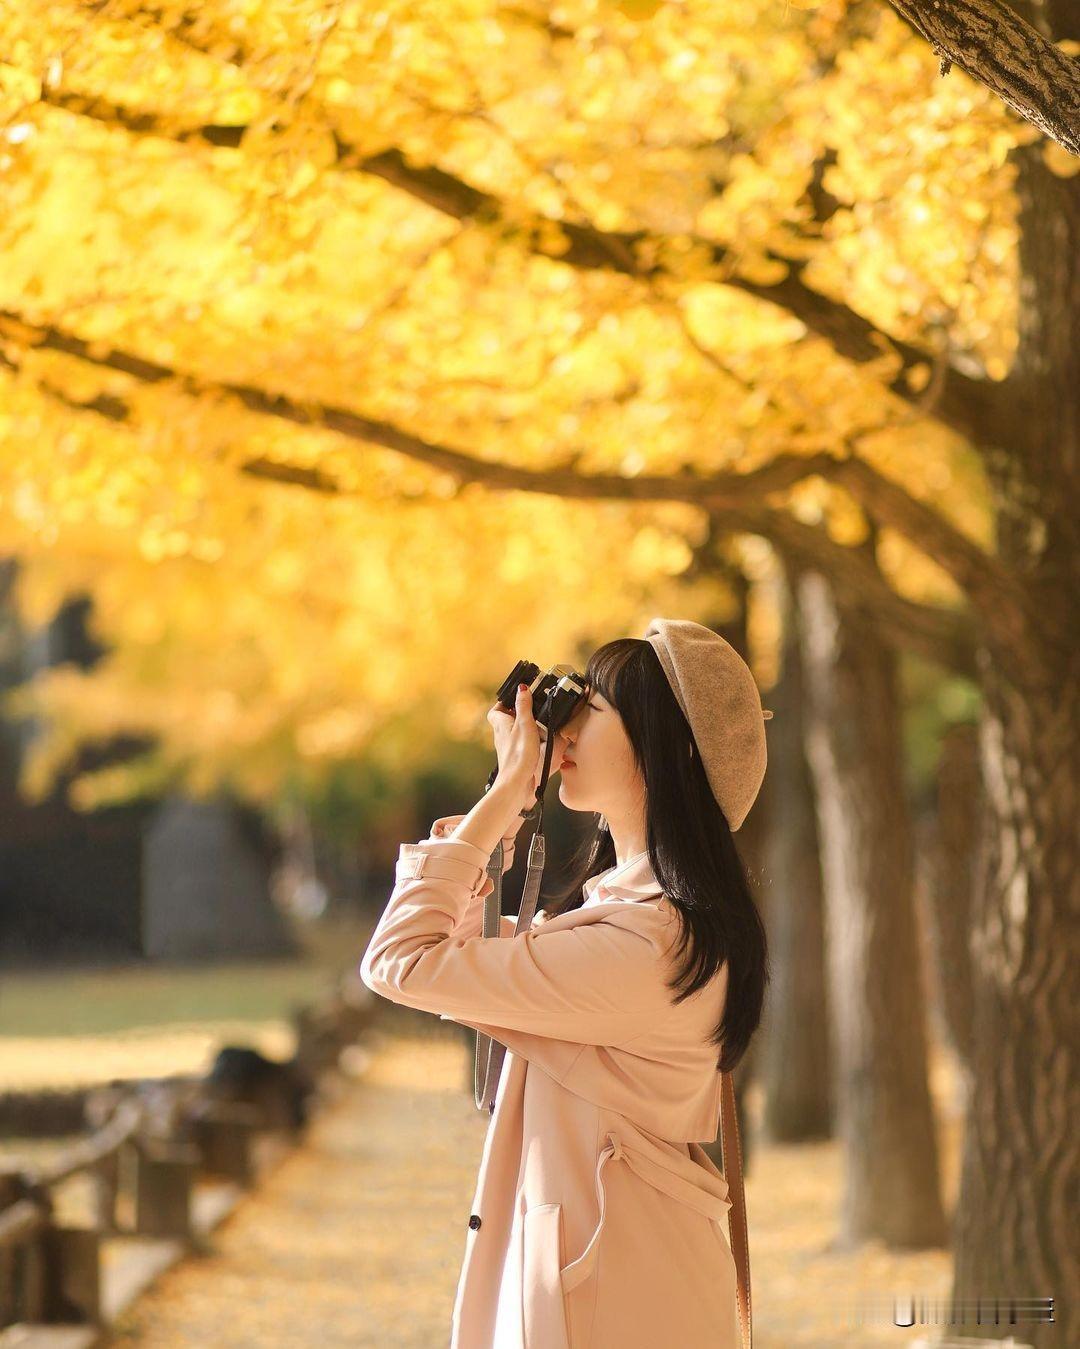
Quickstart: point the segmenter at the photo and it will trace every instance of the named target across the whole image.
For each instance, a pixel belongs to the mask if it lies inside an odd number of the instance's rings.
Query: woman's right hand
[[[536,803],[536,792],[542,771],[547,731],[536,722],[532,709],[532,695],[525,685],[517,690],[514,712],[509,711],[498,702],[488,711],[487,718],[493,729],[498,763],[497,783],[509,793],[521,795],[521,809],[529,810]]]

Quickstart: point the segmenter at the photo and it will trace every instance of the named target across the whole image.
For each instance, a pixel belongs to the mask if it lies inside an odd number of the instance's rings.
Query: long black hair
[[[645,785],[647,853],[658,883],[680,917],[676,959],[689,955],[667,988],[679,991],[675,1004],[697,992],[728,962],[728,986],[723,1016],[711,1039],[720,1051],[716,1067],[727,1072],[738,1064],[760,1022],[770,969],[765,929],[727,821],[711,789],[689,725],[675,697],[653,646],[645,639],[623,638],[604,644],[589,658],[584,673],[591,689],[599,692],[619,712]],[[569,882],[541,904],[549,916],[582,906],[584,881],[616,864],[614,842],[597,817],[568,864]]]

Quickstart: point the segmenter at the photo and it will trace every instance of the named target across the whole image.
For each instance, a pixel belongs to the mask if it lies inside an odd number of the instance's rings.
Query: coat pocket
[[[524,1349],[569,1349],[565,1304],[561,1280],[561,1203],[535,1205],[525,1210],[522,1217],[522,1284]]]

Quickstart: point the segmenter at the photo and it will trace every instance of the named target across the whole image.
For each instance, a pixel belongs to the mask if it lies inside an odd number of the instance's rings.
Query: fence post
[[[95,1229],[58,1225],[50,1222],[40,1238],[40,1246],[44,1259],[45,1293],[42,1321],[46,1323],[88,1323],[95,1326],[101,1323],[100,1296],[100,1233]]]
[[[190,1239],[192,1235],[191,1200],[195,1176],[199,1165],[199,1150],[193,1146],[172,1145],[149,1145],[144,1142],[135,1147],[134,1231],[136,1235]]]
[[[192,1130],[195,1143],[201,1155],[203,1168],[208,1172],[226,1177],[244,1186],[250,1185],[254,1177],[252,1141],[261,1123],[260,1111],[251,1106],[239,1103],[224,1103],[206,1102],[201,1105],[192,1121]]]
[[[17,1319],[20,1311],[18,1304],[21,1282],[19,1275],[19,1248],[14,1244],[0,1243],[0,1327]],[[13,1203],[21,1192],[18,1187],[19,1173],[11,1169],[0,1167],[0,1214]]]
[[[47,1296],[47,1265],[46,1254],[41,1241],[38,1237],[29,1241],[20,1249],[21,1265],[21,1314],[26,1320],[33,1321],[44,1319]]]
[[[21,1172],[10,1169],[0,1174],[0,1325],[7,1319],[33,1321],[41,1319],[46,1297],[46,1253],[43,1246],[43,1232],[50,1220],[51,1200],[48,1194],[38,1192],[31,1179]]]
[[[119,1149],[102,1158],[90,1169],[93,1187],[93,1204],[95,1224],[104,1234],[115,1234],[119,1229],[116,1210],[119,1187]]]

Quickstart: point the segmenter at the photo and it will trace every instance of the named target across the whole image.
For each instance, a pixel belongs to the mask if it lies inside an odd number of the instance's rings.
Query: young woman
[[[620,639],[598,649],[586,664],[587,695],[558,735],[552,762],[560,768],[559,797],[569,809],[597,815],[568,886],[536,912],[531,929],[514,936],[515,918],[503,916],[501,940],[481,936],[489,856],[501,838],[508,866],[524,811],[533,805],[543,759],[542,736],[523,685],[512,713],[496,705],[489,713],[499,765],[496,781],[468,814],[435,822],[430,839],[401,847],[395,887],[359,967],[365,985],[387,998],[482,1031],[508,1048],[470,1212],[451,1325],[450,1349],[736,1349],[740,1342],[735,1266],[727,1236],[728,1186],[700,1144],[717,1138],[721,1078],[742,1056],[759,1022],[768,972],[765,934],[732,838],[759,789],[765,766],[763,711],[749,668],[721,637],[694,622],[655,619],[642,639]]]

